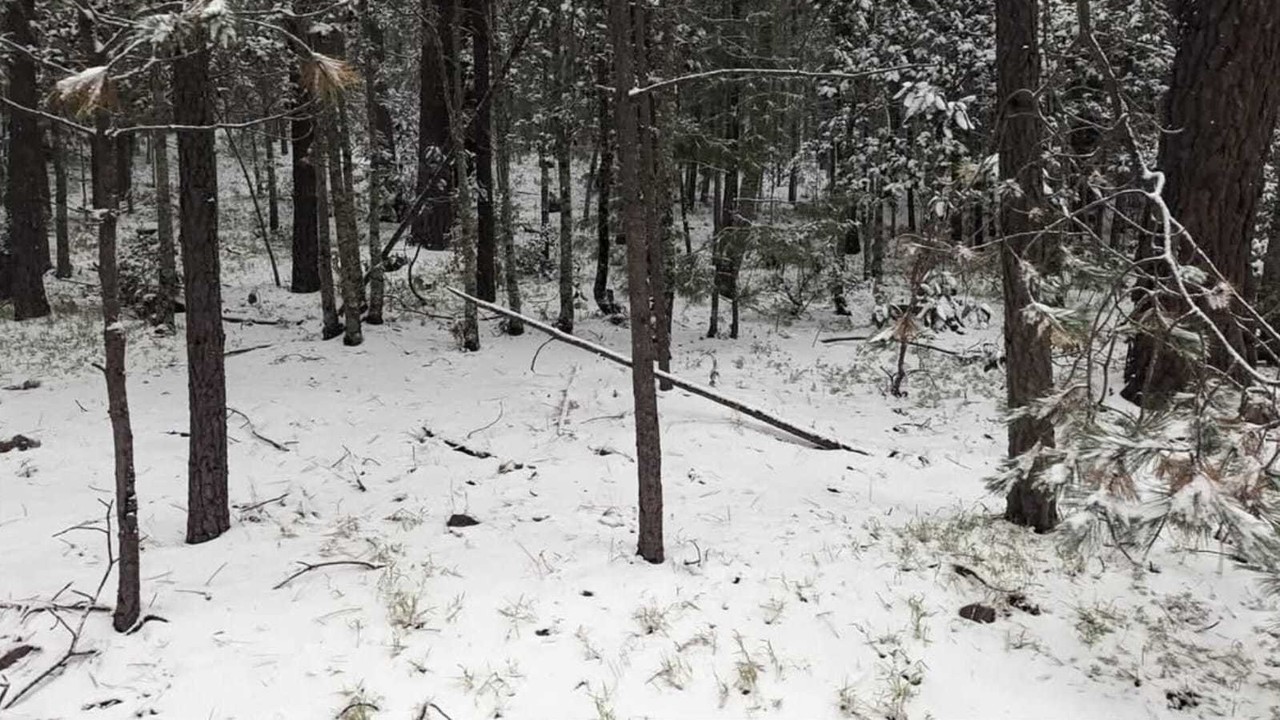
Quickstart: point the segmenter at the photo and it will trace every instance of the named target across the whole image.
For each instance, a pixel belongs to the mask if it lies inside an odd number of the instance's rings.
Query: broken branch
[[[377,570],[386,566],[382,564],[375,564],[364,561],[354,560],[338,560],[318,563],[312,563],[300,562],[303,568],[295,572],[283,580],[272,588],[273,590],[282,588],[295,579],[309,572],[319,569],[336,566],[356,566],[368,570]]]
[[[747,416],[802,439],[820,449],[829,450],[841,450],[869,456],[869,452],[851,446],[841,441],[801,427],[754,407],[726,397],[709,388],[686,380],[667,372],[655,369],[654,373],[656,377],[667,380],[677,387],[698,396],[742,413]],[[564,332],[514,311],[473,297],[453,288],[446,288],[450,293],[486,309],[513,319],[517,319],[555,339],[627,367],[632,367],[632,359],[626,356]]]

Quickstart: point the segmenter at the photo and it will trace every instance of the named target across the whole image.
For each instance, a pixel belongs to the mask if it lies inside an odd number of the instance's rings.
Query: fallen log
[[[806,429],[754,407],[726,397],[707,387],[683,379],[670,373],[655,369],[654,374],[658,378],[667,380],[677,387],[698,396],[737,411],[747,416],[802,439],[823,450],[842,450],[868,456],[872,454],[814,431]],[[629,357],[564,332],[521,314],[495,304],[484,301],[452,288],[445,288],[451,293],[478,306],[509,318],[522,320],[527,326],[535,328],[555,339],[626,367],[632,367],[632,361]]]

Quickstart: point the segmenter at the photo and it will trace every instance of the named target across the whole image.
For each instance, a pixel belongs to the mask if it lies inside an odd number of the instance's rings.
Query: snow
[[[539,350],[543,336],[505,337],[488,321],[481,353],[461,354],[445,325],[397,311],[357,349],[318,341],[316,299],[275,289],[248,233],[230,239],[224,260],[229,315],[306,321],[285,326],[226,325],[228,350],[266,345],[227,360],[229,419],[233,527],[223,538],[198,546],[185,546],[186,385],[180,338],[159,338],[131,324],[129,391],[137,460],[144,613],[164,617],[127,636],[112,632],[108,614],[91,614],[80,647],[93,650],[6,713],[12,718],[326,718],[359,700],[378,706],[372,717],[477,718],[1082,718],[1273,717],[1280,690],[1276,605],[1212,549],[1162,545],[1151,556],[1156,572],[1134,572],[1119,555],[1081,562],[1060,556],[1055,542],[1000,523],[1001,500],[982,491],[1003,450],[999,378],[913,350],[909,399],[886,398],[883,378],[892,350],[814,342],[819,333],[851,329],[820,312],[789,326],[749,312],[739,341],[704,339],[706,308],[683,306],[676,321],[675,373],[872,451],[872,457],[814,450],[707,401],[676,390],[661,396],[667,562],[655,567],[635,558],[636,489],[629,378],[623,369],[558,343]],[[88,365],[101,338],[90,288],[50,280],[65,319],[24,325],[0,322],[0,386],[39,375],[39,389],[0,393],[0,433],[37,436],[44,446],[0,459],[0,652],[24,642],[41,648],[2,674],[17,688],[60,656],[68,636],[45,612],[23,617],[11,604],[47,601],[69,582],[90,593],[103,572],[106,550],[101,533],[60,530],[100,520],[113,489],[111,440],[103,381]],[[625,353],[628,330],[584,317],[578,333]],[[531,284],[526,310],[535,317],[555,311],[554,289]],[[991,603],[1000,617],[985,626],[958,617],[961,605]],[[351,559],[382,567],[323,567],[271,589],[306,563]],[[958,347],[998,340],[999,321],[985,331],[938,340]],[[1043,611],[1038,616],[1007,604],[1012,589]],[[872,303],[866,290],[852,302],[861,329]],[[483,460],[453,450],[444,439],[494,454]],[[473,516],[477,527],[445,528],[454,512]],[[442,254],[422,253],[433,272],[447,263]],[[260,302],[240,307],[251,288]],[[100,601],[113,604],[113,580]]]

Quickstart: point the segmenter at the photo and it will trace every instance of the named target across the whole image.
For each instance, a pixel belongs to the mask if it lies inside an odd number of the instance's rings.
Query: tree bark
[[[370,135],[369,142],[369,160],[370,176],[368,186],[367,242],[370,261],[370,272],[368,306],[364,321],[372,325],[383,324],[385,282],[381,252],[381,220],[396,195],[395,186],[396,155],[393,123],[386,101],[386,81],[383,71],[386,55],[383,31],[370,3],[365,1],[362,10],[362,52],[366,89],[366,111]]]
[[[1174,4],[1180,37],[1164,112],[1164,126],[1176,131],[1161,134],[1159,165],[1165,176],[1164,199],[1174,220],[1187,233],[1170,241],[1179,264],[1216,267],[1230,286],[1243,295],[1248,282],[1253,224],[1263,185],[1263,174],[1280,106],[1280,3],[1231,0],[1205,0]],[[1165,329],[1158,327],[1136,337],[1129,348],[1123,397],[1150,406],[1162,405],[1195,375],[1196,360],[1160,342]],[[1226,308],[1203,307],[1228,344],[1211,340],[1208,361],[1216,368],[1244,380],[1228,348],[1247,360],[1246,335],[1237,318],[1245,315],[1242,302],[1234,297]],[[1173,271],[1162,258],[1164,237],[1155,237],[1155,246],[1140,243],[1139,257],[1148,271],[1167,281]],[[1144,300],[1137,312],[1175,318],[1187,312],[1186,299],[1167,293],[1157,295],[1154,306]]]
[[[157,214],[158,274],[159,300],[157,322],[170,333],[175,331],[174,308],[179,286],[176,265],[168,147],[168,133],[164,130],[155,130],[153,136],[155,202]],[[165,111],[162,69],[158,66],[153,70],[152,79],[153,110],[158,124],[163,124],[169,115]]]
[[[457,63],[457,50],[452,31],[455,4],[463,0],[421,0],[422,30],[422,46],[420,62],[420,102],[417,193],[421,194],[429,190],[426,184],[436,173],[436,167],[445,161],[446,150],[450,145],[451,120],[448,105],[450,68]],[[414,220],[413,240],[430,250],[442,250],[448,248],[448,234],[453,222],[453,209],[451,197],[453,190],[453,173],[441,173],[432,181],[426,210]]]
[[[596,272],[593,287],[593,297],[601,313],[605,315],[613,315],[621,311],[611,294],[608,286],[612,237],[611,228],[610,208],[613,180],[614,151],[610,131],[613,120],[608,90],[601,90],[598,105],[598,116],[600,156],[598,166],[598,183],[596,230],[597,237]],[[610,85],[610,70],[608,60],[602,55],[596,59],[596,80],[601,87],[606,88]]]
[[[280,228],[279,205],[279,198],[275,142],[273,138],[269,137],[265,143],[266,155],[266,169],[268,212],[268,227],[273,234],[279,233]]]
[[[574,328],[574,266],[573,262],[571,182],[571,160],[570,109],[572,105],[571,67],[572,59],[573,15],[571,9],[562,8],[558,18],[559,34],[553,48],[553,61],[556,66],[556,83],[559,95],[559,106],[552,116],[553,130],[558,179],[560,232],[559,237],[559,311],[556,327],[565,332],[572,333]]]
[[[226,399],[218,227],[218,189],[214,130],[183,130],[178,136],[180,191],[180,243],[182,248],[186,307],[190,434],[187,542],[194,544],[216,539],[229,528]],[[194,31],[173,62],[174,118],[177,125],[208,126],[213,124],[212,104],[213,88],[209,72],[210,53],[204,31]]]
[[[330,220],[331,213],[329,188],[327,139],[321,134],[311,149],[315,170],[317,175],[316,190],[318,255],[317,260],[317,270],[319,277],[322,314],[322,339],[327,341],[343,333],[343,324],[338,314],[333,267],[333,247]]]
[[[653,315],[650,306],[649,262],[644,203],[645,197],[641,182],[640,139],[636,106],[627,90],[637,85],[632,49],[642,48],[643,39],[635,36],[630,15],[631,10],[629,0],[609,0],[609,22],[615,58],[615,93],[616,134],[620,165],[622,222],[627,239],[627,251],[632,351],[632,376],[637,456],[639,517],[638,552],[648,563],[662,563],[664,559],[663,528],[663,503],[661,469],[661,445],[654,375]]]
[[[519,275],[515,252],[515,232],[516,214],[510,179],[511,160],[509,147],[510,125],[509,94],[504,85],[495,101],[495,122],[497,131],[495,141],[497,184],[500,197],[500,229],[503,258],[504,283],[506,288],[508,305],[514,312],[521,312],[521,297],[519,285]],[[523,320],[509,318],[505,326],[508,335],[517,336],[524,334]],[[495,27],[492,16],[493,8],[491,2],[488,8],[491,14],[490,28]],[[501,54],[496,45],[498,34],[494,34],[495,45],[493,54]]]
[[[1023,310],[1033,301],[1021,263],[1042,264],[1045,255],[1044,240],[1031,238],[1037,226],[1035,213],[1043,203],[1043,183],[1040,158],[1042,131],[1035,93],[1040,86],[1040,71],[1037,41],[1037,0],[996,0],[998,97],[1002,99],[999,155],[1001,178],[1016,181],[1021,193],[1006,198],[1002,209],[1003,239],[1001,245],[1004,309],[1004,334],[1007,376],[1007,405],[1010,410],[1021,408],[1050,393],[1054,387],[1049,338],[1026,320]],[[1008,492],[1005,518],[1016,524],[1033,527],[1037,532],[1048,532],[1059,522],[1055,495],[1037,486],[1040,465],[1038,461]],[[1038,446],[1052,447],[1055,441],[1053,424],[1046,418],[1022,418],[1010,421],[1008,429],[1008,456],[1015,459]]]
[[[116,606],[113,615],[113,628],[120,633],[134,627],[140,615],[140,557],[133,441],[127,393],[126,366],[126,334],[122,323],[116,251],[117,213],[115,145],[106,133],[110,126],[109,114],[104,110],[96,112],[95,133],[91,139],[93,190],[93,204],[96,211],[98,243],[98,273],[101,286],[105,364],[103,370],[106,382],[114,452],[115,506],[117,524],[118,574]]]
[[[328,116],[321,121],[324,131],[327,159],[329,187],[332,203],[339,258],[341,292],[343,303],[343,343],[347,346],[357,346],[363,343],[360,290],[364,286],[354,199],[350,189],[343,156],[350,151],[345,149],[349,141],[340,105],[328,112]]]
[[[654,317],[654,354],[660,371],[670,373],[671,349],[671,312],[674,300],[667,287],[667,258],[671,250],[673,222],[664,148],[657,125],[658,105],[656,93],[648,93],[638,102],[641,164],[641,180],[645,195],[645,217],[647,230],[650,303]],[[645,4],[634,4],[633,9],[635,48],[633,60],[638,78],[652,77],[651,51],[653,36],[649,26],[649,13]],[[673,388],[670,381],[659,375],[659,389],[665,391]],[[659,67],[659,75],[668,68]]]
[[[497,246],[493,197],[493,160],[491,103],[481,101],[491,92],[489,0],[470,0],[469,23],[472,36],[474,75],[474,96],[478,104],[472,124],[477,199],[477,293],[480,298],[491,301],[497,297]]]
[[[45,291],[43,276],[49,261],[46,230],[40,187],[33,179],[44,174],[41,132],[37,118],[33,113],[9,111],[6,208],[7,212],[9,253],[8,290],[13,302],[14,319],[20,321],[50,315],[50,308]],[[35,61],[24,52],[9,52],[9,96],[11,102],[27,108],[39,108]],[[9,0],[4,13],[4,25],[13,43],[35,50],[36,43],[32,26],[35,16],[35,0]]]
[[[292,217],[292,256],[291,291],[295,293],[311,293],[321,289],[321,279],[318,272],[319,257],[316,197],[317,174],[313,149],[316,138],[313,98],[297,72],[291,74],[295,97],[295,114],[291,117],[293,202]]]
[[[61,127],[56,123],[52,125],[53,159],[55,178],[54,224],[55,228],[56,263],[55,278],[70,278],[73,274],[73,267],[70,254],[68,214],[68,183],[66,165],[66,150]]]

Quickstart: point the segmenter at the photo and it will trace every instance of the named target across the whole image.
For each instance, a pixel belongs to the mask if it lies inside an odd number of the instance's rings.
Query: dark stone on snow
[[[550,628],[543,628],[535,630],[535,635],[541,637],[546,637],[550,636],[551,632]]]
[[[464,514],[452,514],[446,522],[446,526],[451,528],[462,527],[469,527],[478,525],[481,523],[472,517]]]
[[[975,603],[962,607],[959,612],[960,617],[978,623],[987,624],[994,623],[996,619],[996,613],[995,609],[979,603]]]
[[[582,590],[580,594],[584,597],[594,597],[594,592],[593,592],[589,590]]]

